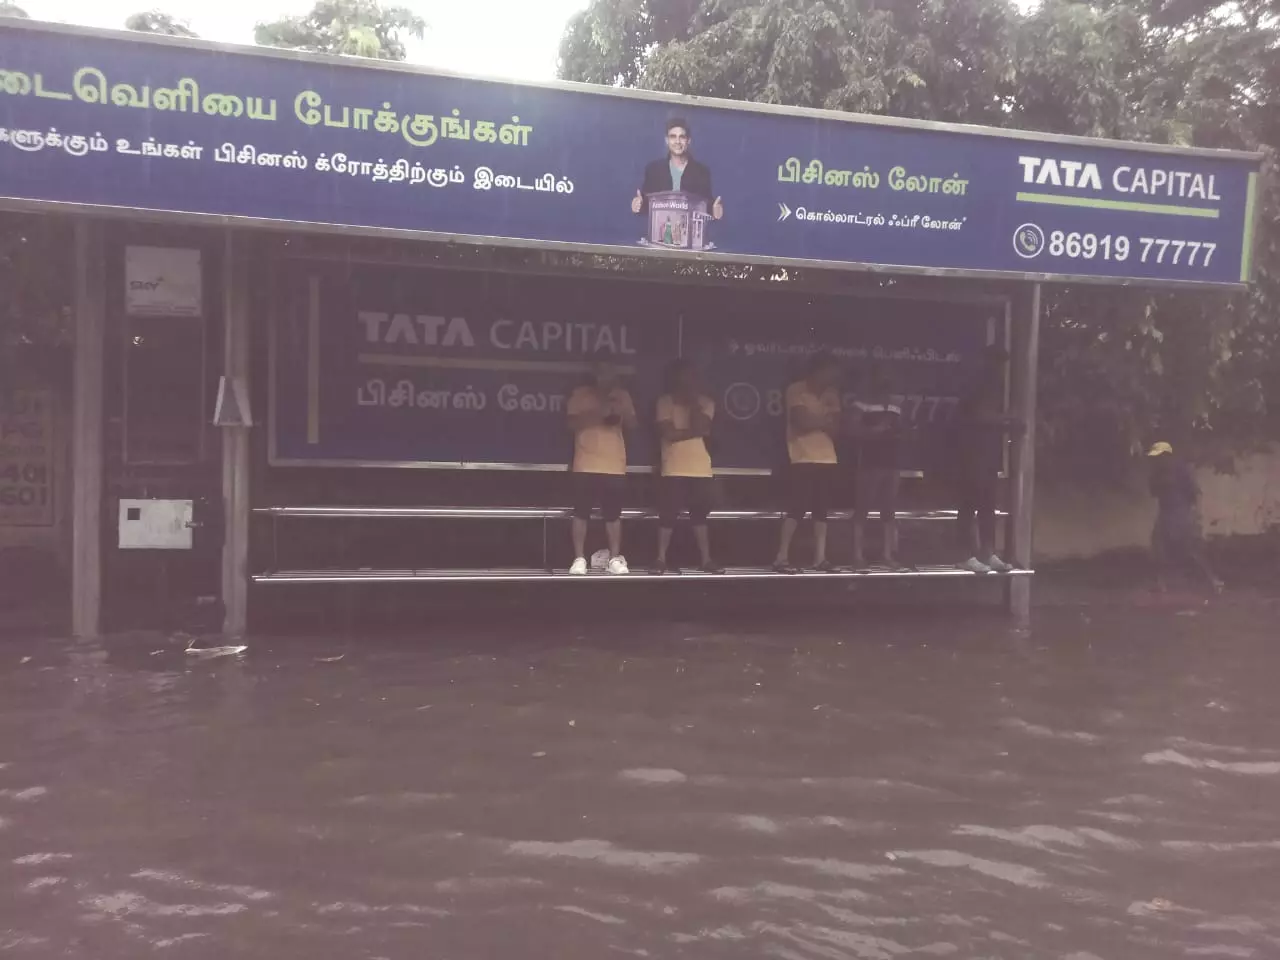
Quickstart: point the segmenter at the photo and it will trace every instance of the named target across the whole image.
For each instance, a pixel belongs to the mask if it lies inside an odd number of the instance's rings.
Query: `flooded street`
[[[437,627],[418,636],[256,639],[243,657],[193,658],[178,641],[136,636],[89,647],[17,637],[0,642],[0,949],[13,958],[422,958],[776,957],[797,960],[953,957],[963,960],[1119,960],[1280,957],[1280,715],[1275,606],[1259,601],[1194,613],[1088,605],[1041,609],[1029,635],[976,615],[866,615],[644,623],[609,629],[563,622],[493,628]]]

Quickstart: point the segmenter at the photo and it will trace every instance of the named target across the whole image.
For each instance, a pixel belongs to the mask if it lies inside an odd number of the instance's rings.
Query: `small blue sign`
[[[11,21],[0,27],[0,198],[330,226],[505,244],[551,244],[578,249],[848,266],[958,275],[1222,284],[1248,282],[1259,159],[1251,155],[1154,147],[953,126],[918,124],[564,84],[526,85],[439,75],[373,61],[341,60]]]

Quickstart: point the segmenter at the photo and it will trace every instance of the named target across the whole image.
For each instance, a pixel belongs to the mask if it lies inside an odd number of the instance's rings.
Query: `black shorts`
[[[573,514],[577,519],[587,520],[591,518],[594,509],[598,508],[602,519],[607,522],[617,521],[620,516],[626,489],[626,476],[620,475],[575,472],[571,474],[572,481]]]
[[[825,522],[840,474],[837,464],[795,463],[788,466],[787,485],[788,492],[786,517],[799,522],[809,513],[815,522]]]
[[[1193,507],[1159,511],[1152,532],[1151,544],[1153,552],[1158,556],[1164,558],[1179,558],[1187,556],[1197,551],[1204,540],[1199,512]]]
[[[678,477],[663,476],[658,478],[658,502],[660,527],[671,528],[685,511],[694,525],[704,525],[713,505],[713,479],[709,477]]]
[[[896,467],[869,466],[865,467],[860,466],[855,473],[855,505],[860,514],[866,514],[876,510],[882,520],[891,520],[895,518],[900,482],[900,473]]]

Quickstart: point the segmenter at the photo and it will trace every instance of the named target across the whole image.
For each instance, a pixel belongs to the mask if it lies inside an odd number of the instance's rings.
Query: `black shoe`
[[[821,564],[817,564],[812,568],[815,572],[831,574],[843,572],[842,569],[833,564],[828,560],[824,560]]]
[[[725,573],[725,569],[712,561],[708,561],[700,567],[702,573],[714,575],[721,575]]]
[[[788,562],[782,561],[777,561],[772,566],[773,572],[780,574],[793,575],[801,573],[799,569]]]

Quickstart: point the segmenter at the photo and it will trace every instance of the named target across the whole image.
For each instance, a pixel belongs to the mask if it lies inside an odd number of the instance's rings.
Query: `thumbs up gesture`
[[[633,213],[637,214],[641,213],[644,201],[641,191],[637,189],[635,197],[631,200],[631,208]]]

